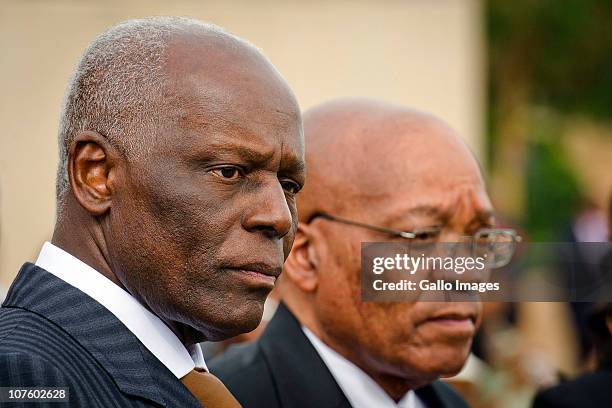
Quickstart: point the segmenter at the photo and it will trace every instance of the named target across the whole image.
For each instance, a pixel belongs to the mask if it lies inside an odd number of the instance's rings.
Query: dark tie
[[[204,370],[194,369],[182,378],[181,381],[204,407],[209,408],[242,408],[240,404],[220,380],[212,374]]]

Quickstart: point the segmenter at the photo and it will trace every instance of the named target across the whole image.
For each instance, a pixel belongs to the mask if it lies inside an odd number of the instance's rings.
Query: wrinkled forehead
[[[423,124],[413,126],[409,123],[404,126],[388,126],[385,130],[385,125],[374,131],[381,132],[381,136],[363,137],[366,135],[356,135],[354,144],[363,143],[353,161],[347,163],[347,171],[364,190],[377,185],[380,191],[392,191],[402,186],[418,189],[433,185],[451,185],[460,180],[480,180],[480,169],[473,155],[461,139],[445,126],[437,124]]]
[[[491,212],[490,204],[478,165],[469,151],[462,146],[452,143],[446,143],[429,139],[429,148],[423,148],[416,143],[404,148],[399,147],[372,162],[373,167],[367,174],[359,172],[361,176],[355,178],[355,189],[346,195],[354,195],[351,200],[358,204],[355,209],[362,214],[378,213],[380,221],[404,217],[436,219],[440,220],[451,217],[458,209],[487,213]]]
[[[270,110],[295,116],[299,111],[295,98],[284,80],[268,60],[256,49],[252,46],[232,37],[207,32],[182,35],[169,43],[167,67],[171,87],[174,92],[195,104],[201,101],[213,102],[208,107],[212,114],[222,110],[229,105],[237,109],[262,111]]]
[[[307,158],[311,179],[308,183],[320,182],[322,187],[320,193],[345,204],[349,200],[366,208],[375,205],[385,205],[392,201],[417,201],[424,196],[450,195],[451,192],[463,189],[483,190],[484,186],[478,164],[473,155],[461,139],[449,128],[441,122],[420,118],[378,120],[362,127],[344,128],[348,132],[340,138],[330,135],[327,142],[315,141],[319,146],[307,146]],[[344,152],[331,159],[332,152]]]
[[[284,80],[268,60],[253,47],[237,39],[212,33],[196,33],[178,38],[169,45],[167,67],[169,79],[167,93],[173,107],[172,113],[181,128],[193,132],[199,136],[205,133],[209,135],[208,139],[223,143],[223,135],[230,137],[239,135],[251,138],[256,144],[286,146],[285,150],[293,150],[295,154],[303,155],[303,140],[299,107],[293,94]]]

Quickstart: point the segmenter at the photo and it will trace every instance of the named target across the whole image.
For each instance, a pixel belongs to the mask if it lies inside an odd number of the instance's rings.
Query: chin
[[[443,377],[449,377],[458,374],[464,366],[469,354],[464,352],[457,350],[454,355],[439,355],[436,359],[435,357],[431,363],[432,364],[428,364],[428,371],[436,374]]]
[[[464,366],[465,360],[454,359],[446,360],[437,359],[436,361],[421,362],[426,364],[423,364],[406,366],[401,375],[407,378],[412,378],[416,372],[420,374],[421,378],[426,382],[430,382],[442,377],[451,377],[459,373]]]
[[[259,308],[253,307],[247,310],[240,308],[233,309],[233,313],[226,313],[221,320],[217,319],[211,320],[204,320],[204,324],[199,324],[195,325],[208,341],[221,341],[245,333],[251,332],[257,328],[261,321],[263,313],[263,307]]]
[[[444,365],[443,366],[438,372],[439,372],[439,376],[444,377],[451,377],[459,373],[464,366],[467,359],[467,358],[462,360],[450,362]]]
[[[409,353],[402,355],[401,360],[395,362],[396,366],[401,367],[402,376],[406,376],[408,378],[416,373],[420,373],[423,377],[432,381],[440,377],[448,377],[457,374],[463,367],[469,355],[470,347],[452,347],[440,345],[432,345],[425,350],[415,353]]]

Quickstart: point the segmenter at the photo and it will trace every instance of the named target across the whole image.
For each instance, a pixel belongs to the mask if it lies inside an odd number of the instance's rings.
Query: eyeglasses
[[[522,241],[522,237],[512,229],[503,229],[485,228],[478,230],[475,234],[467,236],[460,236],[456,242],[439,242],[442,228],[436,227],[405,231],[372,225],[336,216],[323,212],[317,212],[310,217],[306,223],[310,223],[317,218],[322,218],[327,220],[383,233],[395,237],[408,240],[409,246],[409,251],[429,256],[455,257],[458,250],[465,250],[473,257],[481,257],[487,261],[487,267],[493,269],[503,267],[511,261],[517,243]]]

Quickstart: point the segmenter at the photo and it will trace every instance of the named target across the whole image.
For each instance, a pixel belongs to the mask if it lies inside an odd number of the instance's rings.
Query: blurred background
[[[54,221],[54,187],[57,158],[56,136],[64,89],[75,62],[88,43],[108,26],[127,19],[152,15],[184,15],[212,22],[258,45],[287,79],[304,110],[336,96],[367,96],[385,99],[433,113],[447,121],[463,136],[482,163],[493,200],[503,224],[516,228],[531,241],[607,241],[607,205],[612,189],[612,4],[606,0],[523,0],[297,1],[264,0],[259,2],[208,0],[146,1],[0,0],[0,230],[0,300],[23,262],[34,260],[43,241],[50,238]],[[586,305],[555,303],[488,304],[485,322],[474,345],[474,356],[454,383],[476,407],[526,407],[537,388],[593,368],[591,348],[584,326]]]

